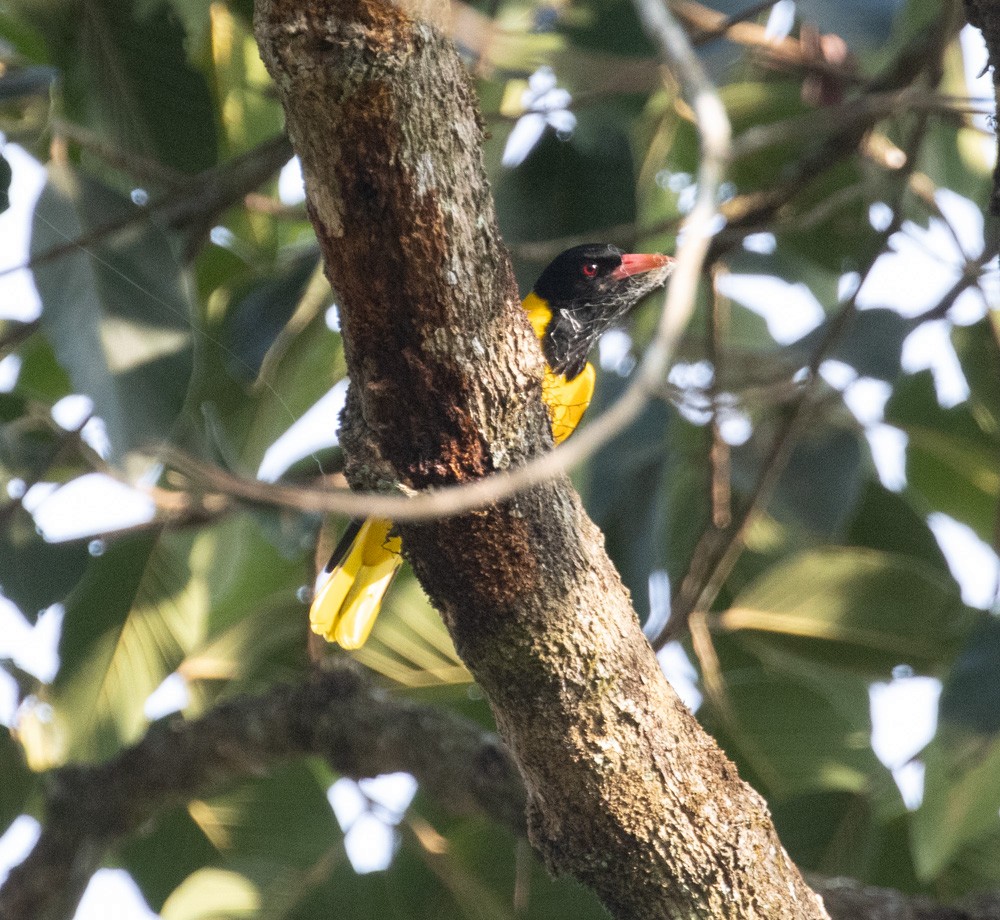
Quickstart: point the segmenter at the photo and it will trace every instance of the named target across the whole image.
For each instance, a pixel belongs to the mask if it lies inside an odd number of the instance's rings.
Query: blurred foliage
[[[976,252],[926,254],[968,278],[979,314],[952,325],[945,299],[882,291],[878,309],[856,310],[850,292],[896,233],[943,224],[937,189],[984,200],[990,168],[961,102],[967,91],[946,5],[856,0],[848,4],[799,3],[800,17],[844,38],[854,57],[825,86],[826,111],[811,107],[796,25],[785,45],[764,40],[765,10],[732,40],[711,35],[699,48],[722,93],[743,152],[733,163],[721,202],[729,223],[717,242],[713,272],[776,278],[821,306],[824,320],[790,345],[739,298],[731,301],[706,284],[671,380],[634,426],[573,474],[643,617],[662,623],[666,604],[650,586],[667,578],[675,589],[735,527],[757,497],[739,557],[719,574],[710,609],[695,612],[699,643],[683,641],[705,696],[697,715],[769,801],[786,847],[804,868],[945,896],[1000,884],[1000,633],[994,613],[966,605],[927,519],[946,514],[996,549],[1000,492],[1000,324],[994,262],[978,295]],[[261,158],[283,119],[252,39],[250,0],[12,0],[0,13],[0,130],[47,166],[46,186],[33,209],[31,251],[42,320],[0,319],[0,366],[11,370],[0,396],[0,587],[29,623],[54,603],[63,608],[59,672],[48,684],[5,662],[22,700],[13,731],[0,737],[0,833],[20,814],[38,810],[39,776],[58,763],[102,760],[146,731],[149,695],[171,674],[187,687],[186,715],[202,712],[219,699],[304,675],[310,665],[302,588],[345,521],[331,521],[316,546],[319,518],[287,510],[177,507],[185,483],[158,466],[159,444],[173,444],[240,473],[314,481],[339,469],[332,407],[311,442],[278,459],[271,447],[345,376],[343,350],[304,207],[277,199],[277,177],[223,199],[201,196],[193,177],[212,168],[223,178],[236,157]],[[628,0],[584,0],[552,5],[510,0],[468,8],[476,27],[455,36],[475,76],[488,129],[485,151],[502,223],[523,289],[561,248],[588,237],[642,250],[669,248],[692,199],[699,146],[688,109],[659,69]],[[455,819],[419,795],[394,834],[397,851],[387,872],[355,875],[325,794],[333,778],[322,765],[303,761],[214,797],[163,813],[112,854],[167,920],[232,916],[302,919],[330,912],[353,917],[603,917],[590,895],[522,858],[519,843],[481,821]],[[491,724],[488,711],[411,574],[403,573],[360,660],[392,688]],[[871,745],[870,686],[906,673],[942,681],[938,734],[918,757],[927,770],[923,802],[910,811]],[[99,538],[51,542],[33,517],[50,493],[93,471],[136,485],[158,502],[158,521]],[[933,374],[902,361],[908,336],[928,322],[946,320],[967,396],[943,403]],[[604,356],[593,414],[618,396],[657,321],[655,300],[632,317],[628,353]],[[925,109],[900,101],[860,124],[850,105],[869,91],[934,86],[942,75],[950,96]],[[866,435],[890,427],[905,437],[905,479],[881,481]],[[857,417],[848,406],[852,380],[877,381],[888,402]],[[572,97],[572,119],[528,80],[543,65]],[[89,396],[91,421],[58,425],[51,410],[71,393]],[[18,159],[0,155],[0,212],[18,180]],[[506,145],[521,136],[520,165],[501,165]],[[838,374],[815,375],[824,360],[840,362]]]

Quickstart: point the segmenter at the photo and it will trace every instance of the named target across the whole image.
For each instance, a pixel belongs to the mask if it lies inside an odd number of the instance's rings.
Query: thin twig
[[[713,370],[708,390],[711,417],[709,457],[711,522],[717,529],[726,529],[731,522],[730,448],[722,436],[719,418],[720,406],[719,402],[722,352],[721,341],[728,314],[728,300],[719,294],[716,277],[721,269],[714,265],[710,277],[708,307],[706,314],[707,331],[706,346],[706,356]]]
[[[763,0],[739,12],[728,17],[722,22],[694,34],[690,39],[693,45],[699,47],[721,37],[726,37],[727,33],[737,25],[754,18],[775,6],[778,0]]]
[[[55,115],[50,122],[52,132],[83,147],[113,167],[126,173],[137,180],[158,183],[169,189],[182,191],[194,178],[165,165],[157,160],[126,149],[118,144],[111,143],[97,133],[85,127]]]
[[[163,225],[179,230],[198,230],[210,224],[224,211],[260,185],[294,154],[285,135],[278,135],[263,142],[251,150],[217,166],[200,173],[183,186],[172,190],[143,206],[127,211],[119,217],[101,224],[73,238],[32,255],[27,262],[0,269],[0,277],[26,269],[33,269],[78,250],[112,238],[127,229],[155,218]]]

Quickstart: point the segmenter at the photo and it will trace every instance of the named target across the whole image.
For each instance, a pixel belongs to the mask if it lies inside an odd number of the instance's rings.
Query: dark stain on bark
[[[351,309],[344,311],[344,341],[350,345],[347,356],[352,381],[364,389],[365,421],[375,435],[384,456],[409,486],[421,488],[480,477],[493,469],[485,443],[468,408],[475,393],[469,370],[447,360],[442,349],[428,349],[428,342],[442,331],[448,303],[455,297],[444,278],[426,268],[449,264],[449,242],[443,214],[434,190],[420,190],[400,139],[396,98],[384,83],[373,81],[360,87],[341,107],[342,133],[351,139],[336,162],[336,178],[344,203],[344,235],[320,237],[334,288]],[[384,234],[385,225],[404,228],[398,236]]]
[[[460,654],[466,635],[476,637],[475,643],[481,643],[483,637],[505,627],[505,622],[526,594],[536,590],[539,579],[538,562],[530,530],[523,518],[512,514],[510,505],[505,504],[458,518],[445,519],[424,525],[402,528],[405,546],[413,552],[412,559],[422,582],[439,609],[452,611],[452,599],[476,597],[476,605],[463,605],[458,616],[448,616]],[[435,566],[423,565],[422,560],[429,557],[435,559]],[[503,545],[497,546],[497,534],[502,535]]]

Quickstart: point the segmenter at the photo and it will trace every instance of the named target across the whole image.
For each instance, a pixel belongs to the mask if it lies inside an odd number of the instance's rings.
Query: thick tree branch
[[[467,77],[452,47],[433,27],[380,0],[257,0],[256,35],[285,107],[290,134],[303,162],[310,212],[339,303],[352,386],[343,438],[351,485],[420,488],[472,480],[529,460],[551,443],[539,391],[541,358],[518,304],[481,163],[479,126]],[[457,648],[485,691],[528,788],[529,836],[552,870],[576,875],[620,918],[760,916],[806,920],[828,916],[780,846],[765,807],[673,693],[660,671],[596,529],[562,476],[477,513],[428,524],[399,526],[409,558],[455,638]]]
[[[156,814],[274,769],[292,757],[321,755],[336,772],[359,779],[402,769],[412,774],[440,807],[457,814],[482,814],[516,834],[525,834],[524,788],[513,762],[494,734],[444,710],[389,696],[353,667],[340,665],[299,685],[281,685],[257,696],[240,697],[220,704],[204,717],[186,722],[178,717],[154,725],[144,739],[102,765],[65,767],[51,774],[42,835],[32,852],[0,888],[0,920],[65,920],[73,915],[82,889],[109,849]],[[990,920],[996,916],[997,895],[984,895],[960,909],[847,880],[816,878],[812,884],[826,899],[833,920]]]
[[[299,685],[275,687],[261,696],[238,698],[218,705],[203,718],[186,722],[177,717],[154,725],[143,740],[100,766],[67,766],[52,773],[46,798],[46,816],[40,840],[24,862],[13,870],[0,891],[0,920],[63,920],[72,916],[87,882],[111,847],[163,809],[212,793],[233,782],[261,775],[289,758],[308,754],[322,756],[338,773],[360,778],[403,769],[415,776],[426,793],[455,814],[484,814],[518,834],[524,830],[524,791],[514,767],[495,735],[447,711],[388,696],[353,667],[340,666]]]

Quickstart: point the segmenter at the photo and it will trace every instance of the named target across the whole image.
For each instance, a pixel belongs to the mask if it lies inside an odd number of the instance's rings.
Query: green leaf
[[[279,769],[267,777],[246,782],[229,792],[191,803],[188,812],[217,852],[218,867],[193,872],[165,899],[161,915],[172,920],[203,920],[241,917],[280,920],[294,915],[318,888],[325,888],[333,871],[346,865],[341,834],[318,776],[325,773],[301,762]]]
[[[795,253],[835,273],[858,269],[876,256],[884,245],[883,235],[874,229],[868,219],[868,209],[875,196],[890,194],[885,183],[893,178],[881,172],[882,185],[874,187],[867,183],[855,157],[849,157],[833,164],[794,199],[788,215],[789,225],[798,228],[798,232],[782,234],[782,243]]]
[[[904,662],[921,671],[933,671],[952,660],[975,617],[961,602],[956,585],[911,558],[866,549],[830,547],[801,553],[778,565],[737,595],[730,609],[718,615],[719,627],[737,634],[763,658],[782,662],[787,655],[874,677],[883,677],[895,666]]]
[[[1000,388],[996,385],[1000,377],[1000,311],[994,310],[980,321],[970,326],[953,328],[951,337],[970,391],[971,410],[981,430],[1000,440]]]
[[[51,748],[39,753],[50,761],[103,759],[139,736],[148,723],[143,709],[148,696],[174,670],[184,654],[203,633],[209,595],[204,572],[193,571],[189,558],[205,547],[205,536],[174,533],[158,538],[145,536],[112,543],[102,556],[93,559],[80,585],[68,600],[59,647],[60,669],[44,695],[52,710],[51,724],[41,726],[50,740]]]
[[[985,845],[1000,833],[997,814],[1000,809],[1000,623],[992,617],[984,617],[969,638],[946,683],[941,697],[938,734],[925,752],[926,769],[924,798],[914,820],[914,850],[918,872],[922,881],[931,882],[960,857],[961,852],[977,842]]]
[[[211,14],[209,5],[202,0],[167,0],[177,19],[181,22],[185,36],[185,46],[188,52],[188,56],[197,62],[197,57],[209,50],[206,46],[210,43],[211,31]]]
[[[983,617],[978,620],[976,628],[970,635],[943,688],[940,704],[940,720],[986,737],[1000,736],[1000,621],[993,617]]]
[[[937,541],[923,516],[917,513],[905,496],[887,489],[877,481],[867,480],[862,488],[862,492],[846,531],[846,539],[851,544],[910,557],[917,562],[927,565],[934,573],[947,582],[953,582],[951,571]]]
[[[7,729],[0,727],[0,773],[3,777],[3,781],[0,785],[0,837],[4,834],[12,821],[27,810],[28,799],[36,784],[36,778],[25,762],[24,752]]]
[[[763,793],[771,799],[830,790],[867,795],[878,789],[880,801],[897,808],[902,807],[888,771],[877,761],[870,744],[871,729],[867,685],[863,680],[815,664],[795,674],[790,668],[783,671],[753,663],[724,672],[734,719],[731,740],[726,743],[727,753],[748,764]]]
[[[104,758],[140,735],[149,722],[144,711],[146,698],[179,666],[198,694],[191,707],[194,712],[221,692],[248,689],[243,680],[259,683],[302,672],[306,611],[294,594],[304,578],[301,559],[285,559],[264,539],[252,517],[242,515],[196,531],[168,532],[157,538],[145,537],[112,543],[103,555],[92,560],[84,579],[68,601],[59,649],[61,668],[45,696],[54,713],[47,737],[55,739],[49,755],[57,762],[70,755],[77,759]]]
[[[51,405],[72,392],[71,382],[66,372],[59,364],[51,345],[43,334],[36,333],[20,346],[17,353],[23,361],[14,392]]]
[[[649,577],[656,570],[666,570],[673,584],[678,584],[698,536],[697,524],[707,521],[708,509],[706,470],[700,459],[705,449],[706,430],[689,424],[659,401],[651,403],[627,432],[597,452],[587,469],[588,477],[582,484],[586,508],[604,532],[608,551],[631,593],[634,607],[644,623],[650,614]],[[600,374],[597,395],[589,411],[596,416],[616,400],[628,382],[614,374]]]
[[[347,864],[335,866],[326,884],[317,888],[290,916],[296,920],[313,920],[318,917],[349,917],[353,920],[453,920],[510,920],[515,916],[531,920],[553,920],[570,917],[580,920],[595,920],[608,916],[592,892],[567,877],[553,880],[524,843],[484,820],[454,820],[440,815],[420,799],[410,810],[418,812],[416,820],[400,827],[400,845],[388,870],[356,876]],[[442,840],[444,847],[427,846]]]
[[[650,55],[653,50],[633,7],[621,0],[586,0],[573,6],[573,17],[565,17],[564,31],[570,36],[574,47],[624,55]]]
[[[310,252],[295,259],[287,269],[257,280],[245,290],[236,295],[235,302],[227,311],[224,341],[227,347],[229,372],[236,379],[249,383],[256,379],[266,356],[281,331],[291,318],[303,295],[310,278],[316,270],[317,256],[315,252]]]
[[[332,843],[340,843],[341,834],[323,786],[315,772],[303,761],[279,768],[264,778],[243,783],[238,787],[204,801],[205,808],[197,808],[192,815],[210,840],[214,842],[230,864],[251,867],[258,864],[263,868],[257,879],[264,882],[269,871],[266,864],[306,869],[328,852]]]
[[[906,471],[909,488],[920,494],[931,509],[941,511],[973,528],[979,537],[989,544],[993,542],[997,503],[1000,498],[1000,473],[996,461],[1000,438],[997,432],[984,429],[979,422],[987,417],[968,402],[946,409],[938,404],[932,376],[928,370],[900,379],[885,409],[885,421],[902,429],[908,436]]]
[[[8,515],[0,532],[0,589],[5,597],[14,603],[30,622],[34,622],[40,612],[52,604],[64,600],[84,574],[89,558],[86,545],[82,543],[48,543],[38,534],[33,519],[23,509],[19,508]]]
[[[5,8],[14,5],[8,3],[4,8],[0,8],[0,36],[25,60],[37,63],[45,63],[49,61],[44,39],[41,34],[35,30],[19,15]]]
[[[116,234],[35,266],[35,279],[43,304],[42,321],[61,365],[69,372],[75,389],[93,399],[96,414],[104,419],[114,454],[119,457],[130,449],[169,437],[184,402],[193,362],[189,307],[184,278],[167,237],[112,190],[67,168],[52,167],[46,187],[36,207],[31,250],[36,256],[118,220],[140,217],[127,234]]]
[[[65,112],[67,118],[96,132],[119,149],[151,157],[184,172],[197,172],[215,164],[217,156],[215,113],[208,81],[189,64],[183,29],[167,3],[144,0],[126,0],[113,4],[58,0],[45,4],[19,0],[12,4],[45,39],[51,63],[61,69]]]
[[[773,79],[767,82],[755,81],[731,83],[722,90],[722,98],[732,122],[734,137],[767,124],[785,121],[808,111],[801,99],[801,87],[797,81],[788,79]],[[733,164],[729,177],[742,194],[773,187],[776,168],[783,162],[796,162],[816,139],[814,133],[799,132],[797,137],[789,131],[787,140],[779,145],[773,145],[741,158]]]
[[[939,186],[950,189],[975,202],[988,201],[991,186],[990,169],[980,139],[973,131],[961,124],[936,119],[928,123],[926,140],[920,147],[920,156],[918,168],[936,177]],[[942,87],[943,91],[959,94],[973,92],[963,85],[948,89]]]
[[[645,621],[650,613],[648,582],[651,572],[664,566],[667,555],[664,537],[666,521],[665,497],[669,492],[670,480],[664,479],[667,462],[666,439],[672,417],[663,403],[657,402],[649,406],[626,434],[598,452],[588,466],[589,478],[585,498],[586,507],[604,533],[608,551],[630,592],[640,620]],[[624,389],[625,381],[612,374],[601,374],[602,390],[590,411],[596,415]]]
[[[178,806],[156,815],[135,834],[123,841],[115,857],[115,863],[128,871],[140,888],[147,902],[154,911],[159,911],[168,897],[189,876],[206,866],[215,866],[221,864],[221,856],[192,817],[188,806]]]
[[[903,318],[897,312],[887,309],[869,309],[854,313],[837,338],[827,357],[841,361],[853,367],[862,376],[893,382],[900,372],[903,342],[915,326],[914,321]],[[788,347],[792,353],[800,355],[803,364],[807,363],[827,335],[832,320],[828,320]]]
[[[511,169],[502,168],[494,184],[499,219],[505,238],[516,242],[588,233],[611,225],[630,223],[635,220],[634,166],[629,142],[624,130],[614,123],[594,123],[595,115],[580,118],[580,126],[589,121],[591,129],[577,132],[568,141],[559,140],[549,128],[523,164]],[[538,263],[517,266],[519,282],[526,291],[544,266]]]
[[[841,790],[824,790],[787,797],[777,797],[769,803],[774,821],[783,845],[798,867],[832,876],[845,875],[855,878],[863,877],[863,872],[870,854],[857,843],[871,836],[875,822],[870,802],[865,794]]]
[[[16,396],[3,395],[2,399],[5,419],[0,431],[0,476],[8,486],[14,479],[20,479],[25,483],[34,483],[39,475],[50,473],[50,466],[58,457],[61,445],[59,436],[49,425],[35,417],[28,417],[28,405]]]
[[[276,361],[266,364],[260,380],[261,397],[249,426],[244,458],[256,461],[276,439],[286,432],[293,423],[347,375],[342,338],[327,327],[324,312],[320,311],[304,329],[279,349],[277,344],[268,356],[275,355]],[[339,424],[339,418],[332,414],[327,420],[331,440]]]
[[[814,534],[829,538],[840,535],[853,512],[862,486],[864,472],[862,452],[857,431],[833,427],[813,429],[796,444],[781,475],[769,508],[778,520],[805,528]],[[770,462],[771,439],[760,426],[752,439],[732,452],[733,482],[740,490],[748,492],[759,476],[762,464]]]
[[[498,833],[496,828],[481,821],[465,821],[448,834],[448,858],[439,860],[437,875],[450,890],[454,902],[453,915],[485,918],[509,918],[512,912],[510,907],[518,882],[519,861],[525,899],[524,910],[516,915],[527,920],[546,920],[557,917],[571,917],[577,920],[597,920],[608,916],[592,891],[564,876],[553,879],[523,841],[519,841],[507,833]]]
[[[251,389],[222,369],[228,365],[236,372],[250,352],[234,361],[222,339],[231,336],[232,325],[205,344],[211,359],[201,364],[194,386],[192,399],[210,421],[210,434],[215,440],[217,449],[227,462],[256,472],[266,451],[302,415],[343,378],[346,372],[341,337],[327,326],[325,315],[332,296],[326,283],[317,273],[295,302],[294,321],[283,326],[275,337],[275,327],[254,345],[259,356],[261,346],[267,349]],[[300,292],[305,258],[295,261],[278,283],[286,310],[291,303],[289,299]],[[329,421],[331,436],[339,421],[332,415]],[[250,325],[248,316],[238,322],[243,327]],[[239,375],[245,380],[247,374],[244,368]]]

